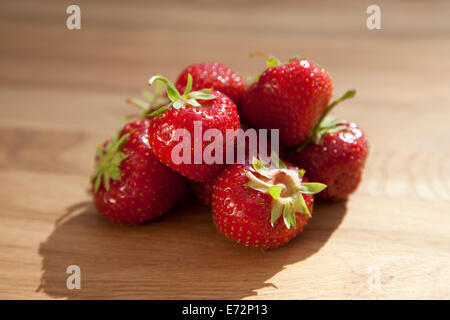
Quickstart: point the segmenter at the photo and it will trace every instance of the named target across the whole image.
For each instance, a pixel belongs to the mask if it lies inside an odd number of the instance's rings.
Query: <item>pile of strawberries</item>
[[[192,65],[183,70],[174,84],[160,75],[151,78],[148,84],[159,84],[155,95],[148,92],[143,93],[144,99],[128,99],[132,103],[142,109],[141,118],[127,123],[109,140],[99,146],[95,159],[96,165],[91,179],[95,205],[100,213],[114,222],[129,225],[151,220],[168,212],[183,195],[188,182],[201,202],[212,207],[213,219],[218,230],[227,237],[246,246],[264,248],[274,248],[287,242],[301,232],[313,213],[314,193],[319,200],[334,201],[347,198],[358,187],[368,152],[368,141],[357,124],[333,118],[329,113],[336,104],[355,95],[355,90],[350,90],[332,103],[333,83],[325,69],[306,59],[294,58],[285,63],[267,55],[267,68],[248,85],[240,75],[220,63],[203,63]],[[242,128],[279,129],[280,155],[272,151],[271,156],[276,166],[263,163],[258,156],[247,156],[244,163],[225,164],[208,162],[203,159],[190,162],[174,161],[172,155],[180,146],[177,134],[180,130],[192,134],[184,153],[191,152],[190,159],[194,159],[194,144],[204,152],[209,144],[195,138],[194,122],[201,122],[203,130],[214,129],[225,137],[227,131]],[[222,143],[226,150],[227,139],[214,142]],[[161,84],[168,89],[163,93]]]

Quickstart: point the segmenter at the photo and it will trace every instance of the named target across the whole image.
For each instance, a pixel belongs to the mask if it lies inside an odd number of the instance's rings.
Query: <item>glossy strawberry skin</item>
[[[297,59],[289,63],[268,68],[262,73],[257,82],[251,85],[244,96],[242,111],[242,118],[251,125],[258,128],[268,128],[280,129],[280,140],[287,146],[298,146],[306,139],[316,124],[328,105],[333,93],[333,86],[331,78],[323,68],[309,61]]]
[[[217,98],[208,100],[199,100],[201,107],[184,106],[179,109],[170,108],[163,113],[152,118],[149,130],[149,140],[152,149],[161,162],[190,179],[198,181],[207,181],[212,179],[218,175],[224,167],[225,159],[220,164],[216,163],[208,164],[203,161],[198,164],[194,163],[194,121],[201,121],[203,134],[207,129],[216,129],[220,131],[224,137],[223,142],[223,153],[225,158],[226,152],[226,129],[235,130],[240,128],[240,124],[239,117],[236,106],[230,98],[218,91],[213,90],[209,93]],[[174,134],[177,129],[185,129],[190,134],[191,140],[191,146],[190,163],[174,163],[171,156],[173,148],[181,142],[174,139]],[[208,141],[203,141],[201,148],[203,154],[204,148],[212,142]]]
[[[222,64],[214,62],[208,63],[200,63],[191,65],[184,69],[179,76],[175,84],[176,88],[182,93],[186,87],[188,74],[191,74],[194,80],[193,85],[193,90],[199,90],[207,88],[214,89],[223,93],[233,100],[234,103],[239,107],[242,102],[243,96],[246,90],[246,84],[243,78],[237,73]]]
[[[317,195],[318,199],[334,201],[344,199],[356,190],[361,180],[362,175],[369,148],[368,141],[362,130],[355,123],[350,123],[346,125],[348,128],[341,131],[328,133],[323,137],[322,145],[312,143],[308,144],[304,150],[300,152],[293,151],[289,153],[288,157],[291,162],[305,169],[310,179],[326,184],[328,187],[323,191]]]
[[[304,213],[296,212],[296,228],[287,229],[282,218],[278,219],[272,228],[270,221],[272,197],[268,194],[244,186],[249,180],[245,174],[245,171],[250,169],[249,165],[234,164],[228,167],[218,178],[213,188],[212,205],[214,222],[218,230],[227,237],[244,246],[268,249],[275,248],[286,243],[302,231],[310,218]],[[313,209],[314,196],[309,194],[304,194],[304,199],[311,213]],[[291,169],[296,167],[286,163],[287,167]]]
[[[153,219],[165,213],[172,208],[183,192],[186,180],[180,175],[164,165],[153,154],[148,139],[149,120],[140,120],[131,122],[125,125],[121,132],[121,136],[129,132],[130,136],[122,147],[122,151],[129,156],[120,165],[121,177],[119,181],[111,180],[109,192],[102,186],[94,195],[94,203],[100,213],[114,222],[125,225],[135,224]]]

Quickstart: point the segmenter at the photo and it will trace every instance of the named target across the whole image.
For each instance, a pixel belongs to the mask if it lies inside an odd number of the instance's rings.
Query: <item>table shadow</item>
[[[346,212],[346,202],[317,204],[311,221],[300,235],[289,243],[277,249],[267,251],[242,247],[225,238],[214,229],[210,208],[194,203],[180,205],[169,213],[153,222],[131,227],[116,225],[99,215],[90,201],[71,205],[55,224],[54,230],[40,246],[39,253],[42,258],[42,272],[41,283],[38,289],[53,298],[87,299],[237,299],[255,295],[257,290],[269,286],[277,289],[269,280],[288,265],[302,261],[319,251],[342,221]],[[70,265],[79,265],[81,272],[81,290],[67,290],[66,281],[69,276],[65,270]]]

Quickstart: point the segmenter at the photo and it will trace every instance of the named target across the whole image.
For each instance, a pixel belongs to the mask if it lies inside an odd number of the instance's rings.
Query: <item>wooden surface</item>
[[[382,9],[382,30],[369,31],[366,27],[366,8],[372,1],[306,3],[263,1],[214,3],[210,1],[186,1],[168,2],[78,1],[82,12],[82,30],[69,32],[65,26],[67,1],[10,1],[0,1],[0,298],[231,298],[235,299],[398,298],[450,298],[450,19],[450,3],[446,1],[376,1]],[[95,147],[121,125],[120,116],[132,111],[124,102],[125,97],[138,95],[151,75],[161,73],[173,79],[185,65],[205,60],[219,60],[249,77],[262,68],[263,61],[248,59],[247,53],[258,50],[270,52],[285,60],[294,53],[311,58],[326,68],[333,77],[338,95],[351,86],[359,89],[357,98],[339,107],[336,114],[360,124],[370,138],[371,150],[363,182],[358,191],[346,202],[316,206],[313,220],[299,237],[286,246],[267,252],[240,247],[225,239],[214,229],[209,209],[200,205],[181,203],[176,210],[153,223],[127,228],[114,225],[97,214],[86,191]],[[66,267],[72,264],[80,265],[82,289],[70,291],[66,287]],[[380,274],[380,285],[376,286],[377,270]]]

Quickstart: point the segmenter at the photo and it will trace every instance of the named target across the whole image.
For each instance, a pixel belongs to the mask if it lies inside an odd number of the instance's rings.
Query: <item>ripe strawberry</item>
[[[112,140],[99,147],[96,158],[96,166],[92,179],[94,198],[94,203],[100,213],[109,219],[121,224],[128,225],[150,220],[167,212],[175,203],[182,194],[185,182],[183,177],[164,165],[153,154],[148,139],[149,120],[140,120],[127,123],[123,129],[114,136]]]
[[[251,125],[258,128],[275,128],[280,129],[280,140],[287,146],[297,146],[305,140],[325,110],[332,96],[333,90],[333,83],[325,69],[307,60],[295,59],[285,64],[280,64],[275,58],[269,58],[268,63],[268,68],[260,75],[258,80],[251,85],[244,96],[242,108],[242,118]]]
[[[327,118],[323,125],[329,125],[330,131],[322,132],[321,137],[310,143],[300,152],[294,151],[289,154],[289,159],[294,163],[301,166],[306,169],[310,178],[326,184],[329,187],[319,195],[319,199],[330,200],[338,200],[347,198],[351,193],[355,191],[361,180],[363,170],[368,153],[368,142],[362,130],[354,123],[346,123],[340,122],[331,118]]]
[[[251,165],[245,165],[237,164],[229,166],[218,178],[213,188],[212,204],[214,221],[219,231],[229,238],[246,246],[264,248],[274,248],[287,242],[303,230],[311,215],[313,207],[313,194],[322,191],[326,186],[322,184],[305,182],[303,175],[305,171],[289,164],[284,164],[281,160],[279,167],[270,169],[266,167],[258,160],[254,158]]]
[[[186,89],[182,96],[178,91],[168,80],[161,76],[154,76],[149,81],[149,85],[158,80],[167,84],[167,93],[171,103],[156,110],[150,115],[152,119],[149,130],[149,139],[153,152],[164,164],[193,180],[202,181],[207,181],[217,176],[224,167],[227,142],[226,129],[235,130],[240,127],[239,118],[236,107],[233,101],[219,91],[191,91],[193,78],[189,75]],[[222,141],[213,139],[213,142],[203,141],[203,133],[209,129],[213,129],[221,135]],[[222,147],[223,159],[219,153],[212,163],[203,157],[206,148],[210,155],[216,157],[215,150]],[[180,157],[175,162],[172,153]],[[183,138],[186,133],[191,137]],[[176,135],[183,133],[181,137]],[[200,124],[202,133],[199,128]]]
[[[193,191],[195,195],[200,201],[203,205],[210,206],[211,204],[213,187],[216,181],[216,178],[203,182],[197,181],[191,181],[191,186]]]
[[[176,88],[181,92],[183,92],[186,86],[188,78],[188,74],[192,75],[194,81],[193,90],[199,90],[207,88],[214,89],[223,93],[233,100],[234,103],[239,107],[246,89],[246,84],[243,78],[237,73],[220,63],[212,62],[210,63],[200,63],[191,65],[184,69],[179,76],[175,84]]]
[[[328,186],[326,190],[318,195],[320,199],[331,200],[338,200],[347,198],[351,193],[355,191],[360,182],[363,170],[369,149],[368,142],[362,130],[358,128],[356,124],[334,119],[333,117],[327,115],[338,102],[350,97],[355,94],[354,90],[350,90],[343,96],[328,107],[322,118],[308,139],[296,150],[289,152],[288,157],[294,164],[301,166],[306,169],[310,178],[320,182],[324,183]]]

